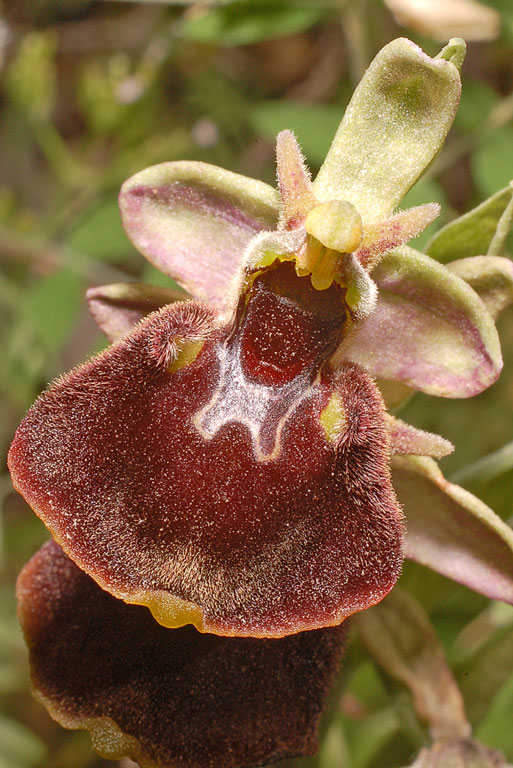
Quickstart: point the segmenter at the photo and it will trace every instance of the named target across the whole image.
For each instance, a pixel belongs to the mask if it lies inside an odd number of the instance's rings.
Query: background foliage
[[[123,234],[115,201],[122,180],[152,163],[183,158],[203,160],[274,183],[273,137],[281,128],[294,128],[315,173],[324,155],[354,86],[376,52],[388,41],[405,33],[433,55],[441,45],[397,24],[382,0],[242,0],[223,2],[102,2],[98,0],[12,0],[0,5],[0,355],[0,443],[4,455],[18,421],[47,382],[105,344],[87,312],[83,294],[88,286],[134,279],[163,284],[171,282],[144,262]],[[513,4],[508,0],[487,3],[501,12],[502,34],[492,42],[471,44],[463,71],[464,87],[461,109],[445,149],[406,200],[405,206],[433,200],[443,203],[443,215],[433,228],[475,205],[513,179]],[[30,696],[26,656],[15,617],[14,582],[19,569],[47,537],[45,529],[12,488],[7,474],[1,474],[0,492],[3,508],[0,531],[0,768],[98,768],[112,764],[92,755],[87,734],[62,730]],[[477,738],[504,751],[513,762],[513,610],[494,604],[418,566],[408,565],[401,580],[427,610],[458,676]],[[371,661],[355,638],[351,646],[323,733],[319,758],[291,761],[287,765],[327,768],[394,768],[408,764],[426,739],[426,729],[412,711],[409,694]],[[513,520],[513,311],[508,311],[498,324],[505,354],[505,374],[490,390],[470,401],[438,401],[419,394],[405,407],[406,420],[453,440],[457,451],[442,463],[443,471],[481,497],[511,524]],[[119,768],[135,764],[122,760]]]

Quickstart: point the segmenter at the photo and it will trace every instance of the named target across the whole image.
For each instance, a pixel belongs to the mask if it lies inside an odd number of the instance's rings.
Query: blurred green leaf
[[[20,417],[40,390],[40,377],[48,362],[48,354],[41,341],[36,338],[36,333],[32,319],[18,314],[6,325],[6,334],[0,346],[0,353],[3,363],[3,376],[0,386],[0,392],[6,396],[6,401],[10,406],[10,410],[14,406]],[[10,433],[6,439],[7,446],[10,442]],[[3,424],[9,424],[8,420],[4,417]],[[10,424],[11,428],[15,428],[16,424]]]
[[[432,257],[443,263],[472,256],[485,255],[489,252],[492,244],[496,239],[497,232],[504,215],[508,213],[513,196],[513,187],[508,183],[504,188],[494,192],[490,197],[471,210],[448,223],[433,236],[426,245],[426,252]]]
[[[93,59],[83,70],[78,90],[78,95],[81,106],[88,119],[93,133],[107,133],[116,129],[122,123],[126,109],[126,103],[116,97],[116,91],[120,89],[124,83],[132,82],[132,89],[135,96],[142,87],[133,76],[130,81],[130,62],[128,57],[120,54],[116,57],[112,57],[107,63]]]
[[[498,629],[488,641],[469,656],[459,660],[455,672],[461,690],[464,697],[468,717],[473,726],[479,724],[486,716],[488,710],[493,703],[495,697],[507,678],[513,675],[513,626]]]
[[[355,768],[365,768],[392,736],[397,733],[399,725],[397,716],[393,708],[389,707],[373,713],[369,713],[366,717],[351,723],[347,725],[347,741]],[[328,768],[333,768],[338,765],[345,767],[345,763],[339,763],[333,762]]]
[[[455,474],[452,480],[457,483],[470,483],[473,485],[482,485],[487,483],[499,476],[513,470],[513,441],[512,441],[491,454],[485,456],[469,466],[465,467]]]
[[[230,46],[246,45],[263,40],[295,34],[303,31],[317,22],[322,16],[325,10],[322,2],[297,3],[268,0],[240,0],[216,8],[199,10],[185,19],[182,29],[183,37],[196,42]]]
[[[490,5],[501,13],[502,21],[502,28],[504,35],[508,38],[510,43],[513,43],[513,6],[510,0],[484,0],[486,5]]]
[[[388,701],[387,693],[383,685],[382,679],[378,673],[376,666],[371,660],[365,647],[360,642],[361,661],[352,671],[351,679],[348,687],[347,692],[357,700],[361,701],[365,707],[372,709],[381,709],[385,707]]]
[[[460,104],[455,119],[455,126],[466,132],[470,132],[476,129],[490,114],[493,108],[499,100],[499,96],[495,90],[485,82],[474,80],[464,79]]]
[[[507,757],[511,760],[513,759],[513,732],[512,723],[513,701],[513,673],[506,679],[502,687],[496,696],[484,719],[476,730],[476,737],[484,743],[492,745],[504,751]]]
[[[158,48],[150,46],[137,61],[124,51],[117,51],[108,57],[94,58],[85,65],[79,82],[78,99],[87,118],[93,134],[114,134],[117,141],[143,141],[155,124],[157,115],[162,112],[163,103],[159,77],[160,69],[170,50],[170,43],[163,37]]]
[[[6,717],[0,716],[0,768],[27,768],[35,765],[45,757],[45,750],[44,746],[38,738],[27,728],[16,722]]]
[[[333,139],[343,114],[343,110],[340,106],[314,103],[305,103],[289,101],[267,101],[256,105],[251,111],[250,120],[255,130],[263,136],[273,139],[281,130],[290,129],[294,131],[305,154],[311,163],[318,166],[322,163]]]
[[[20,627],[17,620],[14,595],[10,585],[6,585],[0,592],[0,696],[21,689],[27,685],[28,675],[25,659],[24,644]]]
[[[447,204],[447,200],[445,192],[442,186],[436,181],[429,179],[420,179],[409,191],[403,199],[401,204],[401,208],[407,208],[416,206],[431,202],[437,202],[444,208]],[[416,244],[419,238],[415,239]]]
[[[117,196],[107,198],[87,211],[75,225],[68,237],[67,244],[71,249],[105,262],[111,262],[132,257],[138,260],[142,258],[132,245],[125,233],[122,224],[117,200]]]
[[[508,125],[500,128],[489,134],[477,148],[471,159],[472,172],[479,191],[483,197],[488,197],[494,194],[497,190],[507,186],[513,177],[513,127]]]
[[[35,329],[40,337],[50,349],[56,351],[71,333],[83,300],[84,282],[82,278],[70,269],[63,268],[54,272],[37,283],[27,295],[27,314],[31,319]]]
[[[333,768],[333,766],[344,766],[344,768],[356,768],[351,756],[343,726],[339,718],[335,718],[331,724],[324,738],[318,757],[318,768]]]
[[[25,112],[28,118],[36,123],[42,123],[50,118],[56,100],[56,79],[55,56],[57,44],[56,36],[50,32],[46,33],[33,31],[26,35],[21,41],[15,57],[11,63],[7,75],[7,83],[9,96],[18,107]]]
[[[198,144],[198,121],[207,121],[211,124],[212,134],[211,142],[202,143],[200,138],[199,146],[207,149],[209,153],[207,159],[212,162],[211,152],[213,147],[220,143],[220,135],[228,137],[230,148],[235,155],[244,150],[247,140],[247,122],[249,106],[247,102],[247,96],[240,86],[238,82],[225,76],[218,72],[207,69],[201,71],[196,75],[189,78],[187,90],[187,102],[193,114],[198,117],[192,127],[192,134]]]

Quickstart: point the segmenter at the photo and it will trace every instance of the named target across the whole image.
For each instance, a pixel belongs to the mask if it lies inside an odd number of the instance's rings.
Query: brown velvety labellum
[[[95,748],[108,759],[119,759],[126,755],[151,768],[237,768],[271,763],[281,758],[314,753],[317,746],[316,730],[325,699],[338,666],[344,643],[344,627],[339,627],[298,634],[275,641],[249,638],[224,638],[197,632],[192,626],[171,630],[157,624],[147,609],[123,603],[102,590],[68,558],[54,542],[47,543],[26,566],[18,581],[19,615],[30,651],[32,679],[37,693],[54,718],[66,727],[90,729]]]
[[[335,375],[323,361],[338,340],[345,315],[338,287],[309,297],[309,280],[282,269],[264,276],[239,318],[237,328],[218,328],[214,312],[196,301],[170,306],[148,317],[134,332],[91,361],[56,382],[35,404],[18,430],[8,461],[17,487],[41,517],[68,555],[104,588],[127,601],[149,606],[159,622],[171,627],[193,622],[199,629],[219,634],[273,637],[340,623],[344,618],[381,600],[395,584],[402,561],[402,521],[388,473],[390,448],[381,397],[371,379],[356,365],[345,365]],[[190,364],[170,372],[181,343],[203,341],[200,351]],[[325,424],[326,408],[335,392],[344,414],[339,426]],[[263,365],[259,368],[246,357],[248,349]],[[271,336],[281,333],[279,346]],[[261,313],[252,313],[254,300]]]

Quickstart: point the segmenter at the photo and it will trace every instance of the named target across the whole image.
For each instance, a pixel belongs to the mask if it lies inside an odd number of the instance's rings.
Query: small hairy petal
[[[437,203],[430,203],[403,211],[389,218],[365,228],[362,242],[354,255],[366,269],[371,270],[384,256],[389,251],[417,236],[439,215],[440,207]]]
[[[128,336],[54,384],[35,404],[18,430],[8,458],[14,482],[70,557],[105,589],[129,602],[147,605],[162,624],[176,627],[192,621],[198,628],[222,635],[273,637],[340,623],[345,617],[381,600],[395,584],[402,562],[402,520],[389,475],[389,441],[382,401],[371,379],[355,364],[313,382],[296,377],[287,388],[246,380],[236,357],[227,361],[229,329],[215,329],[212,311],[192,301],[170,306],[148,317]],[[321,417],[334,392],[341,402],[344,428],[338,439],[328,438]],[[201,338],[205,341],[193,362],[170,373],[178,345]]]
[[[484,390],[497,379],[502,367],[502,360],[498,335],[492,318],[475,292],[460,278],[427,256],[405,245],[388,255],[373,271],[372,276],[378,286],[379,292],[375,311],[348,336],[340,351],[340,357],[359,363],[375,376],[384,379],[396,380],[427,393],[447,397],[470,397]]]
[[[388,419],[389,423],[392,453],[397,454],[428,456],[435,458],[441,458],[453,452],[454,446],[447,440],[437,435],[414,427],[406,423],[399,419],[389,416]]]
[[[226,291],[240,268],[241,256],[252,237],[260,231],[274,228],[278,218],[278,193],[266,184],[205,163],[188,161],[161,164],[145,169],[124,183],[120,196],[120,207],[125,230],[137,249],[159,269],[173,278],[193,296],[207,301],[219,308],[224,308],[230,301]]]
[[[409,456],[405,457],[397,456],[392,459],[392,472],[394,488],[405,512],[407,533],[405,542],[406,556],[490,598],[504,601],[513,604],[513,530],[481,501],[464,489],[447,481],[433,459]]]
[[[87,728],[91,733],[93,745],[103,756],[114,760],[128,755],[144,768],[239,768],[269,763],[287,757],[313,753],[317,747],[316,727],[343,649],[345,630],[339,627],[298,634],[279,640],[224,638],[197,632],[193,627],[171,630],[158,625],[146,608],[127,605],[103,591],[65,555],[54,542],[49,542],[36,554],[21,573],[18,584],[20,618],[30,651],[32,679],[36,692],[54,718],[67,728]]]
[[[86,294],[90,311],[98,325],[110,341],[116,341],[130,331],[144,317],[150,313],[170,303],[186,299],[187,295],[181,291],[139,283],[119,283],[89,289]]]
[[[287,230],[297,228],[301,226],[307,213],[315,206],[316,200],[313,191],[310,173],[294,134],[289,129],[278,134],[276,147],[278,186],[281,199],[280,228]]]
[[[432,59],[407,39],[397,39],[388,44],[377,54],[354,93],[323,165],[314,183],[314,191],[319,201],[324,202],[335,199],[348,201],[356,207],[366,224],[378,222],[388,217],[439,150],[452,123],[459,100],[461,86],[457,66],[443,58]]]

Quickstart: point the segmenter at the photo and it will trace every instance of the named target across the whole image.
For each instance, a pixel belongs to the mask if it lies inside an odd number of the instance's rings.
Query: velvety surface
[[[174,630],[160,627],[146,608],[128,605],[103,591],[66,556],[51,540],[27,564],[18,581],[20,619],[28,642],[34,686],[54,717],[67,727],[86,727],[91,730],[96,749],[113,760],[128,754],[144,766],[201,768],[221,765],[226,768],[267,763],[285,756],[312,753],[316,748],[316,728],[323,704],[341,655],[345,631],[340,627],[297,634],[283,639],[223,638],[198,632],[191,626]]]
[[[14,482],[70,557],[106,589],[128,601],[148,605],[160,622],[170,627],[192,622],[199,628],[227,635],[276,636],[339,623],[347,616],[379,601],[394,585],[401,566],[402,522],[389,475],[390,446],[381,397],[368,375],[355,364],[344,364],[335,374],[321,364],[337,333],[338,293],[324,292],[322,312],[307,311],[302,293],[275,280],[255,290],[235,333],[216,327],[214,312],[195,302],[172,305],[148,317],[134,332],[98,357],[59,380],[36,402],[18,431],[9,456]],[[169,368],[184,341],[205,340],[199,355],[192,363],[170,373]],[[320,417],[335,393],[341,416],[328,435]]]

